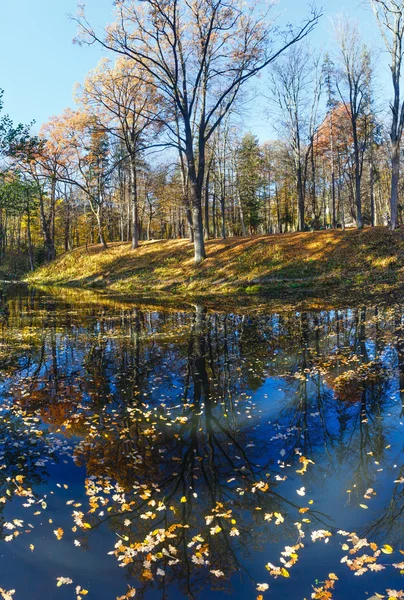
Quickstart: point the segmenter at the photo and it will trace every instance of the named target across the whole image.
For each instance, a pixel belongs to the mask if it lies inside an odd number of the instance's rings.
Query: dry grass
[[[65,254],[49,265],[42,267],[26,279],[29,283],[105,290],[116,293],[139,295],[170,292],[184,297],[221,296],[237,293],[241,295],[252,294],[277,296],[305,294],[322,295],[345,292],[355,293],[359,290],[378,291],[398,289],[404,281],[404,230],[391,232],[383,228],[361,230],[309,232],[208,241],[207,246],[208,259],[199,267],[193,266],[193,247],[188,241],[178,240],[144,242],[136,251],[132,251],[129,244],[113,243],[106,252],[99,247],[81,248]]]

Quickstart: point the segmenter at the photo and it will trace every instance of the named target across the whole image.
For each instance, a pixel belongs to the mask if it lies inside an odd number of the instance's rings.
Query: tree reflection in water
[[[30,436],[43,445],[42,452],[58,453],[57,444],[71,442],[75,464],[86,469],[85,500],[74,512],[77,545],[90,551],[97,531],[109,529],[114,535],[110,548],[141,595],[157,585],[164,599],[175,584],[184,596],[196,597],[208,587],[224,590],[235,573],[256,585],[255,564],[258,556],[264,567],[270,557],[288,574],[298,560],[304,561],[304,546],[311,533],[325,530],[331,535],[346,527],[341,509],[351,518],[366,502],[377,508],[365,523],[361,512],[355,528],[380,543],[402,543],[403,485],[404,467],[393,469],[401,450],[400,428],[404,383],[403,309],[367,308],[311,313],[248,315],[212,313],[199,304],[188,312],[149,311],[143,307],[79,304],[33,292],[11,296],[2,328],[2,346],[10,350],[0,354],[3,396],[23,417],[19,426],[10,419],[1,434],[9,449],[16,430],[22,445],[17,452],[3,451],[1,458],[9,476],[15,468],[32,490],[45,482],[45,463],[36,461]],[[38,416],[45,435],[29,432],[25,424]],[[389,501],[376,497],[381,484],[392,493]]]

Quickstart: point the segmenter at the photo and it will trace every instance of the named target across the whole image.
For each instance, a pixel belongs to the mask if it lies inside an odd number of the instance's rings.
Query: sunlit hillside
[[[39,269],[27,278],[29,282],[51,285],[65,285],[77,287],[107,289],[111,291],[137,294],[156,291],[186,294],[230,294],[236,291],[249,294],[274,293],[278,290],[294,292],[324,290],[325,294],[337,288],[361,286],[364,291],[368,288],[397,287],[404,279],[404,230],[392,232],[384,228],[374,229],[301,233],[207,241],[207,259],[199,268],[193,265],[193,246],[185,240],[174,240],[145,242],[136,250],[132,250],[130,244],[112,243],[106,251],[99,246],[83,247],[63,255],[55,261]]]

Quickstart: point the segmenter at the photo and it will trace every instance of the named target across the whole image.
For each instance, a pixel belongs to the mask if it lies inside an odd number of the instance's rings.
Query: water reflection
[[[109,554],[102,561],[116,560],[123,567],[121,589],[125,589],[125,576],[141,598],[206,597],[206,590],[225,591],[236,574],[245,583],[232,587],[234,598],[254,597],[259,563],[261,576],[280,592],[296,598],[310,597],[310,583],[302,593],[302,583],[318,579],[317,563],[304,557],[312,532],[327,531],[316,553],[321,557],[328,537],[340,530],[359,531],[378,543],[402,544],[403,478],[401,421],[404,384],[403,312],[401,308],[366,308],[313,313],[250,315],[212,313],[199,304],[187,312],[152,311],[108,302],[93,305],[33,292],[11,294],[1,326],[0,366],[4,409],[1,456],[7,485],[21,475],[23,484],[38,501],[36,488],[48,483],[47,463],[71,453],[82,485],[82,493],[57,516],[74,534],[70,551],[96,552],[97,534],[109,532]],[[341,541],[329,541],[330,555],[339,565]],[[400,573],[391,566],[386,581],[399,585]],[[292,574],[298,560],[305,568],[293,582]],[[356,590],[367,591],[366,583],[355,577]],[[112,598],[117,588],[111,585],[103,597]],[[274,583],[268,571],[281,576]],[[342,572],[349,583],[350,571]]]

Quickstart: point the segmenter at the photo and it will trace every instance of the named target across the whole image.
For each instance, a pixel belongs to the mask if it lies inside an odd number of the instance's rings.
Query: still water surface
[[[151,309],[107,300],[71,299],[68,292],[48,293],[16,288],[6,292],[0,324],[0,588],[14,600],[70,599],[107,600],[135,597],[147,600],[192,598],[206,600],[270,598],[308,598],[362,599],[404,590],[404,565],[404,469],[403,448],[404,414],[404,307],[383,305],[325,312],[260,314],[216,313],[197,305],[184,312]]]

